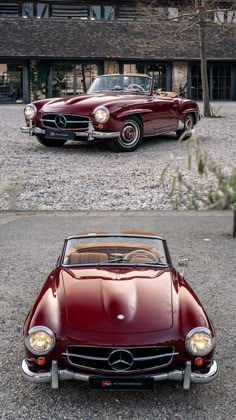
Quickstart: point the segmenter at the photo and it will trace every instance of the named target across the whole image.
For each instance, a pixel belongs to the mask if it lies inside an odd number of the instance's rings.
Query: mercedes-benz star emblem
[[[59,128],[65,128],[67,123],[66,117],[64,115],[60,115],[60,114],[56,116],[55,119],[55,125]]]
[[[125,371],[131,368],[133,364],[133,357],[131,353],[127,350],[123,349],[119,349],[111,352],[108,359],[109,366],[110,366],[112,370],[119,371]]]

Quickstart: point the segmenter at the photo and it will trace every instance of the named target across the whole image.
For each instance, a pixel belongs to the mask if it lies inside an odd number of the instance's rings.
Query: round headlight
[[[25,342],[26,346],[31,353],[39,355],[47,354],[48,353],[54,348],[55,344],[55,338],[54,334],[49,328],[42,326],[37,326],[29,330],[28,335]]]
[[[24,113],[25,117],[27,120],[31,120],[34,119],[37,113],[37,109],[35,105],[33,104],[28,104],[24,109]]]
[[[206,328],[202,327],[202,328],[199,327],[194,329],[190,331],[186,337],[185,344],[187,349],[192,355],[199,356],[203,356],[209,353],[213,349],[215,342],[214,338],[210,330]]]
[[[94,110],[94,114],[95,120],[99,123],[106,123],[109,118],[110,114],[109,110],[105,107],[99,107]]]

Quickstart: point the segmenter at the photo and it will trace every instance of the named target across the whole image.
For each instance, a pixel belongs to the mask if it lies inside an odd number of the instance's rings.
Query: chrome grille
[[[130,347],[120,348],[110,347],[76,346],[71,345],[67,347],[67,352],[62,354],[66,356],[69,363],[79,368],[83,368],[110,373],[117,371],[137,372],[137,371],[154,369],[155,367],[159,368],[167,365],[171,363],[173,356],[179,354],[174,352],[174,348],[170,346],[148,347]],[[121,364],[119,364],[119,358],[124,360],[125,365],[127,357],[132,359],[132,363],[127,359],[127,368]],[[117,357],[117,364],[116,361],[116,355]]]
[[[92,121],[87,117],[78,115],[70,114],[57,114],[51,113],[49,114],[43,114],[41,118],[42,123],[45,128],[49,128],[71,130],[80,130],[88,129],[89,122]],[[61,126],[56,123],[56,119],[61,116],[63,120],[63,123],[65,120],[65,126]]]

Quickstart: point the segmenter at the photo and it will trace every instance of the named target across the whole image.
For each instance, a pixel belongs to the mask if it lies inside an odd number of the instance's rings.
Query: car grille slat
[[[77,346],[69,345],[67,350],[63,355],[67,357],[68,362],[76,367],[92,371],[98,371],[110,373],[116,371],[120,372],[124,371],[132,373],[142,370],[149,370],[165,366],[171,363],[173,357],[178,354],[175,351],[173,347],[169,346],[147,347],[128,347],[124,348],[110,347]],[[119,365],[119,361],[111,364],[112,359],[116,359],[116,354],[118,358],[124,359],[125,363],[126,356],[132,361],[128,367],[128,369],[124,362],[124,369],[122,369],[122,361]]]
[[[51,113],[53,114],[43,114],[40,119],[42,123],[45,128],[50,128],[68,130],[83,130],[88,129],[88,126],[91,121],[89,117],[82,116],[78,115],[68,114],[57,114]],[[60,118],[58,117],[61,117],[62,124],[60,124]]]

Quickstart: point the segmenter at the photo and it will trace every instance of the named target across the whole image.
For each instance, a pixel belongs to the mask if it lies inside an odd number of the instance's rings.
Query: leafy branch
[[[212,189],[204,192],[202,182],[197,186],[187,180],[183,173],[182,169],[173,157],[167,164],[162,172],[161,181],[163,187],[168,195],[172,200],[175,208],[179,208],[183,206],[188,209],[197,209],[201,208],[225,210],[230,209],[234,209],[234,215],[236,218],[236,166],[231,165],[227,170],[222,168],[220,164],[214,161],[203,148],[201,140],[196,136],[192,136],[186,141],[187,157],[187,165],[190,175],[194,172],[203,180],[203,178],[211,177],[214,180]],[[167,178],[171,181],[168,188],[165,182]],[[236,225],[234,227],[233,235],[236,236]]]

